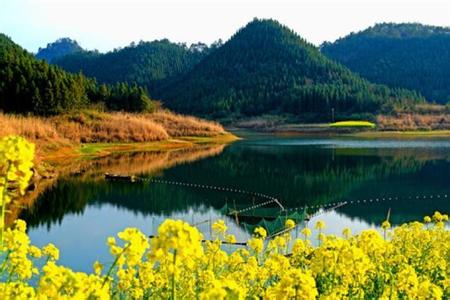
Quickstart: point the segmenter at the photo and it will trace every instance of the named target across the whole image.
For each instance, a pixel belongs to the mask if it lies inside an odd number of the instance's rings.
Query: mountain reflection
[[[143,215],[157,215],[169,217],[175,213],[208,207],[218,210],[226,204],[244,206],[263,201],[254,197],[227,192],[147,182],[110,182],[103,179],[103,173],[136,174],[145,177],[161,177],[168,180],[235,188],[267,194],[279,198],[286,208],[327,204],[333,202],[394,196],[401,200],[360,205],[347,205],[338,209],[338,213],[363,220],[372,224],[379,224],[386,216],[387,210],[391,209],[391,222],[395,224],[421,218],[432,210],[449,211],[448,199],[423,202],[409,202],[400,198],[414,195],[449,194],[450,165],[447,149],[341,149],[310,146],[305,147],[268,145],[245,142],[239,142],[226,148],[222,146],[161,153],[142,153],[117,155],[94,161],[84,163],[77,175],[63,176],[51,187],[42,192],[32,207],[21,212],[20,218],[25,219],[31,228],[44,224],[50,229],[53,224],[61,223],[66,214],[82,214],[91,205],[98,207],[107,204]]]

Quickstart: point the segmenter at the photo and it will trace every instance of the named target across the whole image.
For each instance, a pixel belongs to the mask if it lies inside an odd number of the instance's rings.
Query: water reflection
[[[261,137],[257,139],[248,139],[229,146],[208,147],[168,153],[142,153],[130,155],[123,154],[89,162],[78,162],[81,166],[75,175],[62,176],[51,188],[46,189],[32,207],[21,212],[20,217],[29,222],[31,240],[38,244],[53,241],[62,249],[63,261],[77,269],[87,270],[95,259],[108,257],[104,244],[105,238],[128,226],[138,227],[148,234],[153,234],[160,223],[167,217],[180,218],[192,223],[223,218],[220,209],[225,205],[248,206],[263,200],[247,195],[183,186],[170,185],[147,182],[110,182],[103,180],[103,173],[138,174],[145,177],[228,187],[258,192],[275,196],[288,208],[317,205],[344,201],[393,197],[390,201],[346,205],[336,210],[317,216],[328,221],[328,231],[339,233],[343,227],[349,226],[355,231],[379,225],[391,208],[391,223],[396,224],[421,218],[435,210],[450,211],[449,201],[443,195],[450,195],[450,142],[440,141],[426,141],[430,148],[400,141],[397,149],[391,141],[386,149],[375,141],[339,140],[315,139],[281,138],[277,139]],[[232,233],[236,234],[239,240],[244,240],[250,234],[232,218],[226,218]],[[200,229],[209,236],[208,223],[202,223]],[[307,212],[313,213],[321,210],[316,208]],[[432,199],[429,195],[441,195]],[[420,195],[429,197],[416,199]]]

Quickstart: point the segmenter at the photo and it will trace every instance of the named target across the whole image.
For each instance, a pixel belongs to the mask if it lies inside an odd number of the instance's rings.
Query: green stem
[[[117,263],[120,257],[122,256],[126,249],[128,249],[130,247],[131,243],[129,243],[122,251],[115,259],[113,263],[108,270],[107,274],[106,274],[103,282],[101,287],[103,288],[107,281],[109,277],[110,276],[113,269]]]
[[[6,283],[10,283],[11,280],[13,275],[16,268],[14,267],[10,272],[7,279]]]
[[[172,278],[172,282],[171,299],[174,300],[175,300],[175,276],[176,266],[176,262],[177,250],[174,250],[173,267],[174,265],[173,271]]]
[[[11,252],[11,250],[8,250],[4,260],[0,268],[0,275],[2,275],[4,271],[9,258],[9,256]]]
[[[7,194],[8,188],[8,175],[11,170],[11,162],[8,162],[8,166],[6,170],[5,182],[3,191],[1,196],[0,203],[1,206],[0,211],[0,223],[1,227],[0,232],[0,246],[2,250],[3,248],[3,241],[5,222],[4,218],[5,212],[5,208],[6,202],[5,202]]]

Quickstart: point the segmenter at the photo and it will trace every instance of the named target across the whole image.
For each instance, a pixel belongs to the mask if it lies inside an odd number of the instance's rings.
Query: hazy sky
[[[450,26],[450,0],[298,0],[294,1],[280,0],[263,1],[251,0],[163,0],[0,0],[0,32],[7,34],[16,42],[34,53],[38,48],[61,37],[70,37],[76,39],[84,48],[105,51],[124,46],[133,41],[167,38],[173,41],[190,43],[200,41],[210,43],[220,38],[226,40],[238,29],[254,18],[274,18],[293,29],[309,41],[317,45],[325,41],[332,41],[353,31],[358,31],[379,22],[418,22],[435,25]]]

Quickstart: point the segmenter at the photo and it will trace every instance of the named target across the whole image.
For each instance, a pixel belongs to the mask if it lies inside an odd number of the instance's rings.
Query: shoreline
[[[146,142],[126,142],[104,143],[86,143],[56,146],[51,149],[47,149],[36,155],[34,166],[34,170],[35,174],[30,184],[38,185],[42,180],[58,178],[61,173],[67,172],[67,160],[74,162],[86,160],[93,160],[119,154],[143,152],[150,152],[159,153],[187,149],[194,149],[198,147],[230,144],[240,139],[240,138],[229,132],[213,136],[190,136],[171,138],[166,140]],[[37,146],[39,141],[34,141]]]
[[[354,137],[371,138],[413,138],[411,139],[418,138],[446,138],[450,139],[450,130],[435,130],[425,131],[418,130],[414,131],[371,131],[361,132],[350,134]]]
[[[186,160],[194,160],[200,157],[212,155],[240,138],[228,132],[220,135],[205,137],[193,136],[174,138],[168,140],[140,143],[91,143],[66,146],[49,150],[37,158],[33,167],[34,175],[30,181],[26,194],[22,197],[11,202],[10,209],[6,223],[11,225],[24,207],[31,207],[41,193],[54,184],[59,178],[75,174],[79,176],[104,174],[103,166],[111,167],[109,162],[117,158],[116,156],[141,154],[153,159],[145,161],[144,164],[129,164],[118,173],[128,175],[134,175],[136,168],[146,168],[161,169],[165,164],[173,165]],[[155,161],[153,165],[148,163],[154,162],[153,157]]]
[[[443,130],[421,131],[366,131],[344,132],[313,132],[291,131],[277,131],[269,132],[275,135],[282,136],[293,136],[305,137],[309,136],[322,137],[349,137],[371,139],[383,138],[402,139],[416,139],[439,138],[450,139],[450,130]]]
[[[240,139],[240,138],[231,133],[227,132],[226,133],[213,136],[190,136],[171,138],[166,140],[147,142],[125,142],[103,143],[84,143],[77,145],[61,147],[53,150],[48,150],[39,157],[38,161],[46,163],[57,163],[68,158],[73,159],[90,159],[108,156],[117,153],[150,152],[160,152],[174,150],[178,150],[186,148],[190,148],[202,145],[228,144]]]
[[[275,136],[310,137],[314,136],[319,137],[347,137],[370,138],[421,138],[450,138],[450,130],[383,130],[371,129],[345,128],[330,128],[327,123],[320,123],[316,124],[288,124],[276,125],[272,127],[263,127],[257,128],[239,127],[227,128],[228,131],[238,131],[242,130],[277,135]]]

